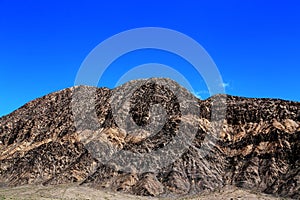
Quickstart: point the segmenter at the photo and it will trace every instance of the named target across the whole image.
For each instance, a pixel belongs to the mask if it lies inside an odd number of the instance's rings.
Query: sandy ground
[[[162,200],[173,199],[175,198],[159,198],[147,197],[135,196],[117,192],[115,193],[110,191],[102,190],[98,190],[83,186],[74,185],[70,185],[48,186],[47,187],[41,186],[32,186],[24,186],[12,188],[0,188],[0,200],[4,200],[8,199],[15,200],[19,199],[34,200],[43,200],[58,199],[69,200],[73,199],[80,200],[122,200],[127,199],[144,200],[148,199],[152,200],[164,199]],[[204,194],[200,196],[194,196],[177,198],[182,200],[186,199],[201,200],[238,200],[247,199],[254,200],[258,199],[263,200],[271,200],[284,199],[282,198],[278,198],[262,194],[256,194],[249,191],[242,190],[237,188],[229,187],[231,188],[225,188],[220,191],[208,194]]]

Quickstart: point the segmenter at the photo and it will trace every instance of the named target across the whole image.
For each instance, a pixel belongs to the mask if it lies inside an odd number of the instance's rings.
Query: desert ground
[[[20,199],[27,200],[48,200],[52,199],[63,200],[69,200],[73,199],[80,200],[122,200],[126,199],[143,200],[149,199],[152,200],[166,200],[175,199],[168,197],[156,198],[152,197],[136,196],[123,193],[119,192],[113,192],[105,190],[99,190],[84,186],[74,185],[68,185],[46,186],[26,185],[28,186],[23,186],[11,188],[0,188],[0,200],[16,200]],[[278,200],[284,198],[278,198],[268,195],[264,194],[260,194],[245,190],[233,187],[226,187],[221,190],[211,193],[204,194],[196,196],[185,196],[176,198],[176,199],[185,200],[189,199],[194,200],[240,200],[244,199],[257,200],[255,199],[264,200]]]

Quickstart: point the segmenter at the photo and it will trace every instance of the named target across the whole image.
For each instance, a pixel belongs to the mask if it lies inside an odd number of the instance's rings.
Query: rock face
[[[145,127],[150,124],[152,120],[159,120],[160,116],[151,116],[151,106],[160,105],[164,108],[166,117],[163,125],[154,135],[150,129],[125,129],[119,125],[112,108],[110,99],[114,93],[119,95],[129,87],[130,83],[114,90],[81,86],[74,87],[50,94],[30,102],[8,115],[0,118],[0,185],[7,186],[15,186],[29,184],[53,185],[77,182],[84,185],[99,188],[107,188],[113,191],[122,191],[137,195],[156,196],[176,196],[197,194],[206,191],[210,191],[230,185],[283,197],[300,199],[300,103],[275,99],[261,99],[237,97],[226,95],[217,95],[203,101],[197,100],[198,115],[187,115],[182,110],[179,98],[168,88],[150,81],[142,84],[130,94],[130,104],[127,108],[132,119],[138,127]],[[197,130],[193,136],[185,130],[182,141],[188,137],[192,139],[186,148],[171,162],[148,171],[138,171],[139,164],[129,169],[125,168],[127,158],[123,157],[125,165],[120,167],[113,160],[121,159],[123,154],[119,154],[114,151],[129,152],[133,155],[143,155],[158,151],[169,145],[179,134],[180,124]],[[88,107],[81,107],[82,110],[74,110],[74,93],[93,91],[94,113],[90,112]],[[102,151],[97,141],[110,147],[111,151]],[[221,113],[223,108],[225,115],[220,118],[213,116],[213,113]],[[218,126],[218,135],[212,134],[212,130]],[[113,159],[105,159],[102,154],[109,156],[113,155]],[[186,94],[186,100],[192,100],[191,94]],[[176,91],[186,90],[177,85]],[[95,120],[99,125],[90,126]],[[167,160],[167,154],[160,162]]]

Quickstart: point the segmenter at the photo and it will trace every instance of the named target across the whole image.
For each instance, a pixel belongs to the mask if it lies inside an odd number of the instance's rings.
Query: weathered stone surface
[[[154,134],[142,129],[138,131],[132,130],[127,131],[119,127],[114,118],[110,104],[110,97],[114,91],[121,92],[123,90],[80,86],[67,89],[44,96],[28,103],[19,109],[0,119],[0,185],[15,186],[29,184],[53,185],[76,182],[80,184],[97,188],[107,188],[114,191],[122,191],[138,195],[163,196],[175,196],[196,194],[218,189],[228,185],[232,185],[259,192],[299,199],[300,195],[300,103],[275,99],[260,99],[236,97],[227,95],[218,95],[203,101],[198,100],[199,115],[184,115],[180,109],[178,100],[171,90],[163,86],[148,82],[137,89],[131,97],[130,114],[137,125],[142,127],[152,123],[150,121],[160,116],[151,116],[151,106],[159,104],[166,110],[166,120],[163,128]],[[120,170],[109,164],[108,160],[102,160],[97,159],[96,153],[103,154],[109,156],[120,150],[142,154],[154,152],[172,143],[173,139],[177,136],[180,123],[197,128],[197,132],[188,148],[174,162],[160,168],[153,172],[137,173],[134,168],[128,171]],[[95,109],[82,105],[77,112],[72,105],[72,99],[74,92],[83,92],[95,90],[93,98]],[[219,101],[226,101],[226,117],[218,119],[218,115],[212,116],[212,104],[216,113],[221,113],[223,109],[222,104],[218,107]],[[99,146],[97,141],[114,148],[111,152],[103,152]],[[220,134],[216,136],[210,133],[216,124],[220,126]],[[208,148],[210,152],[204,155],[200,152]],[[122,87],[130,87],[129,82]],[[74,112],[79,113],[83,114],[74,116]],[[192,98],[187,95],[187,99]]]

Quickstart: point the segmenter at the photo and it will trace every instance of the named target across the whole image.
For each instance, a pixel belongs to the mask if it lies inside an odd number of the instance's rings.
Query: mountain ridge
[[[198,98],[195,94],[191,93],[192,94],[197,98],[202,101],[205,101],[218,96],[222,96],[224,95],[228,97],[238,98],[251,99],[271,100],[277,100],[289,102],[300,103],[299,101],[288,99],[281,98],[265,97],[251,97],[234,95],[225,93],[226,94],[215,94],[204,99]],[[58,91],[54,91],[48,94],[43,95],[34,99],[33,99],[7,114],[3,114],[0,118],[2,118],[6,116],[11,114],[17,110],[21,109],[23,107],[30,102],[44,97],[49,95],[49,94],[53,94],[57,93],[62,92],[65,90],[73,90],[74,88],[83,87],[89,87],[101,89],[106,89],[113,90],[112,88],[104,87],[99,87],[87,85],[75,85],[77,86],[73,86],[57,90]],[[136,79],[139,80],[148,80],[146,79]],[[163,79],[169,79],[167,78],[160,78]],[[123,84],[119,86],[117,87],[119,87],[123,85]],[[135,81],[137,80],[132,80]],[[128,83],[131,81],[127,82]]]

